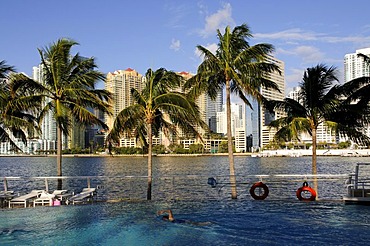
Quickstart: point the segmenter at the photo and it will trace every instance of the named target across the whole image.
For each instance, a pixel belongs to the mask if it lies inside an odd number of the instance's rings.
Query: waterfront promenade
[[[266,150],[259,152],[235,153],[234,152],[234,156],[241,156],[264,157],[289,157],[312,156],[312,149],[280,149],[278,150]],[[317,156],[331,156],[354,157],[365,157],[370,156],[370,149],[316,149]],[[105,153],[101,153],[99,154],[64,154],[63,157],[116,157],[118,156],[123,157],[127,156],[128,157],[146,157],[146,154],[129,154],[131,155],[117,154],[112,155]],[[186,157],[213,156],[227,156],[228,153],[205,153],[201,154],[153,154],[153,156],[164,157],[181,157],[188,156]],[[56,156],[55,154],[41,155],[19,154],[0,154],[0,157],[41,157],[45,156],[50,157]]]

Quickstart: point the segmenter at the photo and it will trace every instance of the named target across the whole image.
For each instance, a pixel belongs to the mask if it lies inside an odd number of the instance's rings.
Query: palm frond
[[[15,72],[15,68],[12,66],[6,64],[6,61],[2,60],[0,62],[0,79],[5,79],[7,78],[9,73],[14,72]]]

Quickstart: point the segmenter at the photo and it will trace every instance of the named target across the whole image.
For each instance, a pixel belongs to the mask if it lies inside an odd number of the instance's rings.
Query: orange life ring
[[[252,197],[256,200],[263,200],[267,197],[269,193],[269,189],[268,188],[265,184],[261,182],[258,182],[254,184],[253,185],[250,189],[250,193]],[[263,193],[258,195],[255,193],[255,189],[257,188],[261,188],[263,189]]]
[[[302,186],[303,187],[298,188],[296,192],[296,194],[297,198],[301,201],[314,201],[316,198],[316,191],[312,188],[310,186],[309,187],[307,182],[304,182]],[[304,192],[304,194],[310,193],[310,197],[302,196],[302,192]]]

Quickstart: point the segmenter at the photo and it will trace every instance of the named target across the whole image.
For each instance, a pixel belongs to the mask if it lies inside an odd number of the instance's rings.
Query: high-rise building
[[[114,72],[108,72],[105,85],[106,90],[112,93],[113,97],[113,116],[106,116],[106,123],[111,130],[115,119],[120,112],[127,107],[134,103],[133,99],[131,95],[131,88],[134,88],[140,91],[143,89],[145,77],[144,77],[136,71],[130,68],[124,70],[118,70]],[[134,137],[126,135],[123,139],[120,140],[120,146],[125,147],[136,146],[136,141]]]
[[[46,151],[52,151],[57,149],[56,145],[57,139],[57,131],[56,122],[51,111],[47,111],[42,121],[41,126],[41,135],[39,138],[40,145],[40,149]],[[34,80],[39,82],[40,83],[44,83],[43,78],[43,65],[41,64],[38,66],[33,67],[33,78]],[[42,107],[45,107],[48,102],[50,102],[51,99],[48,98],[43,102]],[[65,147],[66,142],[64,141],[63,147],[64,145]],[[65,140],[64,136],[63,140]]]
[[[299,87],[293,87],[293,90],[288,92],[288,94],[287,98],[290,98],[298,102],[303,103],[301,102],[302,100],[300,98],[300,94],[301,88]]]
[[[100,126],[96,125],[88,125],[90,126],[86,126],[85,133],[85,140],[84,142],[85,148],[89,148],[93,150],[97,148],[105,146],[104,135],[105,132]],[[104,112],[98,109],[89,109],[89,111],[93,113],[97,118],[103,122],[104,122],[105,118],[104,116]]]
[[[369,56],[370,54],[370,48],[366,48],[362,49],[356,50],[356,53],[346,54],[344,58],[344,82],[347,82],[353,80],[353,79],[365,76],[370,76],[370,68],[368,64],[364,61],[363,57],[359,57],[358,54],[361,54]]]
[[[232,135],[234,138],[235,148],[236,152],[246,152],[247,148],[246,121],[246,104],[237,104],[231,103],[231,127]],[[217,112],[217,132],[222,134],[227,135],[227,120],[226,109],[224,106],[224,110],[220,112]]]
[[[195,101],[195,102],[199,109],[201,118],[206,124],[208,123],[207,120],[207,98],[206,94],[202,93]],[[177,73],[180,75],[186,80],[187,80],[194,76],[195,75],[187,72],[182,71],[184,72],[182,72]],[[206,131],[199,126],[197,126],[196,129],[198,132],[199,133],[203,135],[205,132]],[[181,132],[183,131],[178,131]]]
[[[220,90],[217,94],[217,96],[215,100],[212,100],[208,95],[206,98],[207,107],[206,116],[206,123],[207,123],[209,127],[211,132],[217,132],[217,112],[221,112],[222,111],[223,99],[223,91]]]
[[[348,82],[352,80],[357,78],[367,76],[365,77],[370,77],[370,67],[368,63],[363,60],[365,59],[357,54],[362,54],[370,57],[370,48],[365,48],[363,49],[356,50],[356,53],[346,54],[344,58],[344,82]],[[370,137],[370,124],[365,124],[367,125],[364,125],[363,133]],[[342,138],[341,141],[342,141],[346,140]]]
[[[196,103],[200,110],[202,119],[208,126],[211,132],[217,132],[217,122],[216,118],[217,116],[217,112],[221,112],[222,111],[223,99],[223,92],[220,90],[217,94],[216,98],[213,100],[205,93],[202,94],[197,98]],[[179,74],[185,78],[186,80],[191,78],[191,77],[195,75],[187,72],[181,72],[177,73]],[[202,133],[204,133],[204,129],[197,129]]]
[[[247,122],[251,122],[252,128],[248,127],[248,131],[247,135],[252,134],[252,149],[254,150],[259,149],[268,144],[273,140],[276,130],[268,128],[270,122],[283,116],[283,112],[276,111],[273,113],[268,112],[263,106],[255,100],[251,99],[252,103],[253,110],[247,110],[247,117],[251,117],[250,121],[248,118]],[[280,68],[280,73],[276,71],[271,73],[267,76],[269,80],[275,82],[279,89],[279,91],[271,89],[261,88],[260,89],[261,94],[268,100],[284,100],[285,94],[285,77],[284,73],[285,67],[284,62],[273,57],[269,56],[268,62],[276,64]],[[251,130],[253,132],[248,132]]]

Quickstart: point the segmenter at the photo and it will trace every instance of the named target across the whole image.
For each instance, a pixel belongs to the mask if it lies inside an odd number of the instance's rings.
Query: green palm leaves
[[[336,68],[327,66],[323,64],[318,64],[317,66],[309,68],[305,71],[302,81],[299,85],[301,89],[299,96],[299,102],[292,99],[287,98],[283,101],[275,101],[271,102],[272,108],[284,111],[286,116],[271,122],[270,126],[278,129],[275,137],[287,141],[294,139],[299,139],[302,133],[309,133],[312,137],[312,173],[317,175],[316,150],[316,132],[320,124],[324,124],[329,128],[333,129],[337,133],[359,142],[364,143],[369,143],[369,138],[362,132],[363,124],[366,122],[369,115],[369,106],[368,108],[369,96],[364,96],[370,81],[365,78],[358,79],[341,85],[335,83],[338,81]],[[317,193],[317,180],[314,187]]]
[[[7,72],[14,71],[12,67],[6,66],[4,62],[1,62],[0,66],[2,71],[0,77],[8,79],[0,82],[0,111],[1,115],[0,122],[0,142],[9,142],[14,150],[20,150],[15,141],[15,137],[21,139],[23,143],[27,143],[27,138],[30,137],[39,130],[36,117],[35,117],[37,110],[40,105],[39,101],[39,97],[34,96],[37,86],[34,81],[33,81],[23,74],[19,74],[13,73],[9,75]]]
[[[305,72],[303,78],[299,85],[301,89],[299,95],[300,102],[287,98],[283,101],[273,101],[273,108],[278,109],[285,112],[287,116],[274,121],[269,125],[278,129],[276,137],[288,140],[295,138],[298,139],[302,132],[307,132],[311,134],[314,129],[317,129],[318,125],[326,121],[328,115],[335,111],[339,103],[340,94],[338,87],[333,84],[338,81],[336,74],[336,68],[320,64],[314,67],[308,68]]]
[[[231,129],[231,102],[230,97],[231,93],[238,95],[245,103],[251,107],[251,104],[248,99],[249,97],[256,99],[260,102],[264,101],[264,98],[260,92],[261,87],[274,89],[278,89],[277,85],[272,81],[268,79],[268,73],[275,71],[279,71],[277,65],[268,61],[268,56],[274,49],[272,45],[268,44],[258,44],[251,47],[248,41],[252,36],[249,27],[245,24],[236,27],[231,31],[229,26],[225,28],[224,35],[217,29],[217,36],[219,40],[217,52],[214,54],[203,46],[197,46],[198,51],[203,55],[203,61],[198,68],[197,75],[192,78],[186,83],[185,88],[189,89],[191,95],[198,96],[205,91],[213,100],[222,88],[226,88],[227,126],[228,147],[231,189],[231,195],[233,199],[237,198],[236,181],[234,168],[233,149],[233,143]]]
[[[78,44],[75,41],[67,39],[59,39],[58,41],[43,49],[39,49],[43,71],[43,78],[39,85],[42,89],[41,94],[44,98],[45,105],[40,114],[40,122],[48,111],[52,113],[57,125],[57,158],[58,176],[62,175],[61,165],[62,133],[69,135],[72,124],[78,124],[82,125],[91,124],[95,124],[100,126],[105,129],[108,129],[105,123],[95,116],[91,109],[98,109],[104,112],[110,112],[110,93],[105,90],[97,89],[95,87],[98,81],[106,79],[104,74],[96,70],[97,66],[93,57],[89,58],[82,57],[78,54],[72,56],[71,51],[72,47]]]
[[[7,65],[5,61],[3,60],[1,61],[0,62],[0,81],[1,79],[5,79],[7,78],[9,73],[11,72],[15,72],[14,67]]]
[[[42,82],[44,96],[49,99],[44,111],[42,112],[52,111],[59,127],[62,129],[64,134],[68,134],[68,130],[70,127],[73,119],[80,123],[85,123],[98,124],[107,129],[105,123],[99,120],[93,113],[88,110],[90,108],[100,109],[104,111],[108,111],[109,107],[108,101],[111,95],[106,91],[94,88],[97,82],[105,79],[104,74],[95,70],[96,66],[94,58],[86,58],[82,57],[78,54],[71,56],[71,48],[78,43],[71,40],[65,39],[60,39],[55,43],[39,51],[43,67],[44,79]]]
[[[143,145],[148,147],[148,182],[147,199],[151,200],[152,168],[152,141],[153,135],[157,136],[160,132],[168,136],[170,134],[177,134],[177,130],[180,129],[187,134],[200,135],[197,131],[196,126],[200,125],[206,127],[205,123],[201,120],[199,110],[192,98],[181,92],[180,86],[183,82],[183,78],[180,75],[162,68],[155,71],[148,69],[145,76],[145,85],[141,92],[133,88],[130,90],[135,103],[121,111],[115,119],[113,127],[108,135],[107,140],[111,142],[117,142],[124,133],[135,136],[141,140]]]

